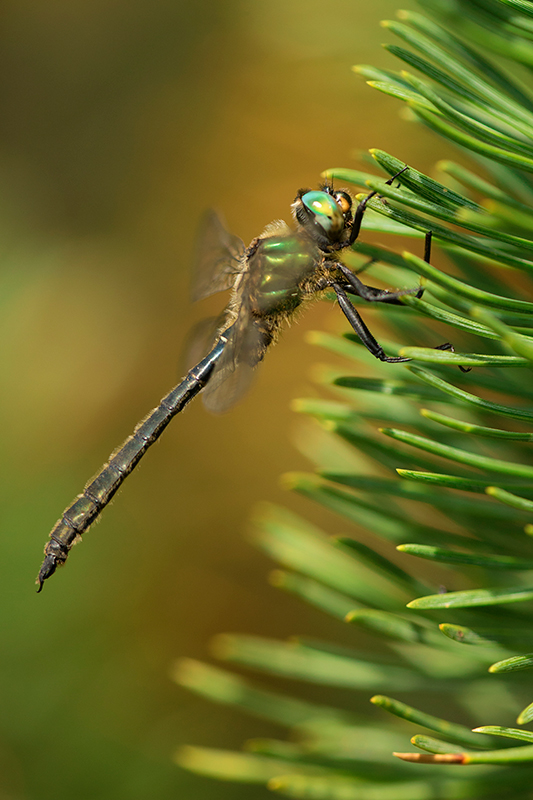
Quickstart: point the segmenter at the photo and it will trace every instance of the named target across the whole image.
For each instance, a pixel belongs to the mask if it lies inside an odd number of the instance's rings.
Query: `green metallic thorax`
[[[319,258],[318,251],[302,238],[291,234],[291,236],[272,236],[259,239],[255,250],[250,257],[249,265],[253,286],[253,312],[259,316],[267,316],[279,314],[290,314],[301,304],[303,297],[303,286],[317,268]]]

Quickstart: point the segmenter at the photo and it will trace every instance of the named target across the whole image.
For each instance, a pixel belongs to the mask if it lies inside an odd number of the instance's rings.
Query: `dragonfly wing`
[[[248,391],[253,379],[253,369],[249,366],[245,364],[241,364],[236,369],[229,371],[217,371],[202,394],[204,407],[210,412],[214,414],[222,414],[230,410],[241,397]]]
[[[220,315],[217,317],[211,317],[203,319],[192,326],[185,338],[184,344],[180,360],[180,371],[186,372],[193,368],[210,350],[214,345],[217,340],[217,333],[224,327],[225,315]]]
[[[197,243],[194,261],[194,273],[192,283],[192,299],[196,301],[207,297],[217,292],[231,288],[241,270],[241,260],[245,250],[244,244],[240,238],[230,233],[218,213],[211,209],[204,216],[201,226],[201,233]]]
[[[254,368],[262,358],[265,348],[263,343],[264,335],[259,325],[251,316],[247,303],[243,300],[235,323],[222,334],[228,339],[225,349],[203,394],[203,401],[206,408],[213,413],[223,413],[231,408],[242,396],[248,389],[252,381]]]

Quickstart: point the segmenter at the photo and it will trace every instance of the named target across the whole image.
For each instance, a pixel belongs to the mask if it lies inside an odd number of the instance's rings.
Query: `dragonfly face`
[[[339,244],[346,247],[348,230],[352,222],[352,199],[346,191],[335,191],[327,185],[318,191],[306,190],[300,190],[293,205],[293,210],[296,220],[301,226],[317,243],[321,250],[328,253],[332,248],[339,249]]]

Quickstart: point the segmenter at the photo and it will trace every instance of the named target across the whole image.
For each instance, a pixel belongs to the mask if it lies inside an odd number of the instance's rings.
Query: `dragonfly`
[[[406,362],[409,358],[387,355],[368,328],[347,295],[352,294],[370,302],[401,304],[401,297],[409,293],[421,298],[423,288],[389,291],[366,285],[340,259],[340,254],[358,239],[367,202],[378,193],[374,190],[364,197],[354,210],[351,194],[326,183],[317,190],[300,189],[292,206],[295,230],[280,221],[272,223],[246,248],[240,238],[228,232],[216,212],[210,212],[199,252],[193,298],[199,300],[220,291],[231,289],[231,297],[211,340],[211,349],[136,427],[133,432],[65,510],[51,531],[44,550],[45,556],[36,581],[40,593],[46,580],[66,561],[72,547],[94,522],[147,451],[159,438],[169,423],[201,391],[207,410],[218,413],[228,410],[249,386],[255,368],[278,337],[283,325],[307,302],[328,290],[334,291],[341,310],[364,346],[380,361],[391,363]],[[426,235],[425,258],[429,263],[431,237]],[[386,181],[389,185],[407,170],[407,166]]]

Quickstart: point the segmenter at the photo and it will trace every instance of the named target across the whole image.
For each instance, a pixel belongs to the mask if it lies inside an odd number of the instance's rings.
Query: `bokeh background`
[[[264,789],[218,784],[183,772],[171,762],[174,749],[183,742],[236,748],[248,736],[281,734],[273,727],[209,705],[177,688],[168,677],[171,664],[179,656],[209,657],[208,641],[215,632],[240,631],[282,637],[295,633],[328,638],[331,622],[266,585],[269,562],[244,539],[251,512],[261,499],[284,503],[337,533],[341,524],[279,488],[279,473],[308,466],[290,441],[300,422],[289,410],[290,399],[314,391],[309,376],[311,365],[323,357],[303,341],[306,329],[344,329],[339,311],[325,301],[314,306],[268,357],[249,396],[230,415],[210,418],[198,400],[169,429],[61,570],[37,597],[32,589],[46,537],[57,516],[111,452],[181,376],[180,353],[189,325],[225,302],[218,297],[193,310],[188,297],[191,252],[201,213],[211,205],[223,210],[231,229],[248,243],[271,219],[286,218],[297,188],[316,185],[323,168],[360,165],[359,151],[378,146],[427,171],[437,155],[431,135],[401,120],[396,103],[366,86],[350,69],[355,62],[398,67],[378,45],[389,36],[377,23],[394,14],[396,2],[385,0],[239,0],[4,0],[0,12],[0,266],[1,564],[0,799],[7,800],[225,798],[264,797]],[[339,691],[314,698],[323,702],[344,702]]]

